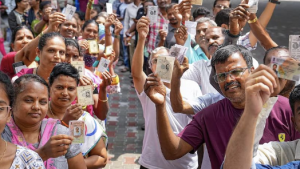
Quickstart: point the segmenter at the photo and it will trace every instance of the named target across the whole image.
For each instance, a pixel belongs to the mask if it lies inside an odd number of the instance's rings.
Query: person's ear
[[[36,51],[36,55],[40,58],[41,58],[40,55],[41,57],[41,52],[37,46]]]
[[[226,30],[230,29],[229,28],[229,26],[225,24],[223,24],[220,26]]]
[[[10,43],[12,44],[10,46],[13,51],[14,51],[14,43]]]

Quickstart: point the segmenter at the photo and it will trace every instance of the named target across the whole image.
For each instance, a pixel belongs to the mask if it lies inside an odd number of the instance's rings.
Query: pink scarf
[[[15,123],[12,117],[7,124],[7,125],[12,133],[12,143],[18,145],[28,148],[32,150],[36,150],[36,148],[32,145],[34,144],[28,144],[26,141],[24,136],[22,132]],[[40,140],[38,148],[40,148],[45,145],[50,138],[54,129],[54,135],[56,135],[56,125],[58,120],[49,118],[50,119],[45,119],[42,121],[47,123],[43,132],[42,134],[41,132],[41,140]],[[45,165],[47,169],[56,169],[55,165],[54,164],[54,159],[50,158],[46,161],[44,161],[44,165]]]

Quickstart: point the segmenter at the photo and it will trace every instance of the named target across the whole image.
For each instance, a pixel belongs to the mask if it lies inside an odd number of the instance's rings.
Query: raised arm
[[[231,137],[226,151],[226,156],[224,164],[224,169],[248,169],[251,167],[253,154],[253,147],[255,134],[256,124],[259,114],[261,111],[263,106],[267,101],[274,90],[277,86],[278,79],[277,76],[272,69],[264,65],[260,65],[257,69],[253,71],[251,75],[247,78],[246,83],[246,96],[245,107],[244,112]]]
[[[49,18],[49,25],[47,29],[33,40],[25,46],[18,52],[16,54],[15,58],[15,62],[23,61],[23,63],[27,66],[28,66],[35,60],[36,56],[36,49],[38,45],[41,35],[47,33],[53,32],[58,30],[58,26],[65,21],[65,16],[61,13],[57,12],[52,14],[51,14]]]
[[[134,83],[135,89],[136,89],[138,93],[140,93],[144,90],[144,86],[146,78],[146,74],[143,72],[144,54],[144,48],[147,35],[149,31],[149,27],[150,21],[148,18],[143,16],[137,23],[138,39],[137,45],[133,55],[133,59],[134,61],[131,66],[131,71]]]
[[[193,150],[193,147],[179,137],[174,134],[170,124],[166,110],[166,88],[163,84],[160,79],[157,75],[152,74],[147,77],[147,79],[145,85],[145,92],[147,95],[156,106],[157,129],[160,143],[162,152],[166,160],[174,160],[179,158],[183,156],[189,152]]]
[[[89,0],[89,2],[88,2],[86,11],[85,15],[85,19],[86,21],[91,19],[90,16],[91,11],[94,0]]]
[[[269,2],[268,2],[264,10],[260,16],[259,19],[258,19],[263,29],[264,27],[264,30],[267,26],[273,14],[274,10],[276,6],[276,4]],[[256,37],[253,33],[251,29],[249,36],[249,39],[252,47],[255,46],[255,45],[257,42],[258,41]]]
[[[185,57],[182,65],[181,66],[177,60],[176,59],[174,65],[171,83],[171,91],[170,95],[171,103],[173,111],[177,113],[190,114],[194,114],[194,111],[190,104],[188,102],[184,101],[183,100],[180,90],[181,81],[180,80],[183,74],[189,67],[188,59]]]
[[[123,28],[123,27],[122,23],[118,20],[116,20],[115,25],[115,30],[114,34],[115,36],[113,44],[113,48],[115,52],[116,57],[115,60],[115,61],[119,59],[120,51],[120,33]]]

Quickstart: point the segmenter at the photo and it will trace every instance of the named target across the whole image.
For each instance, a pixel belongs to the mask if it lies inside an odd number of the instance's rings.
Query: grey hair
[[[204,17],[200,18],[196,20],[197,24],[197,25],[201,23],[207,22],[212,26],[217,26],[216,22],[213,20],[207,17]]]
[[[153,55],[158,54],[156,53],[162,49],[164,49],[168,51],[169,53],[169,49],[163,46],[161,46],[156,48],[155,48],[151,53],[148,59],[149,68],[151,68],[152,64],[151,60],[152,62],[152,59]]]

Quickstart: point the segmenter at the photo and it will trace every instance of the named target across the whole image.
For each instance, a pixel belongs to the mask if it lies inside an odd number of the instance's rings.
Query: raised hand
[[[116,21],[117,17],[116,14],[110,14],[107,19],[105,23],[105,27],[108,28],[113,25]]]
[[[184,20],[189,20],[191,13],[192,6],[191,1],[192,0],[183,0],[179,5],[179,11],[182,16]]]
[[[111,74],[107,71],[106,71],[102,73],[102,83],[100,84],[100,88],[105,89],[106,89],[107,86],[111,85],[112,79]]]
[[[80,47],[81,51],[81,55],[84,55],[89,48],[89,44],[87,40],[83,39],[81,40],[79,40],[78,43]]]
[[[74,120],[78,120],[81,116],[83,114],[82,105],[78,104],[76,104],[69,106],[66,110],[66,112],[62,120],[66,123],[67,123],[68,125],[69,121]]]
[[[180,8],[179,4],[177,4],[173,6],[173,14],[179,23],[181,23],[182,19],[182,14],[180,12]]]
[[[238,35],[249,19],[250,14],[247,10],[249,7],[249,5],[245,4],[240,4],[239,6],[230,12],[229,19],[230,20],[229,27],[230,33],[234,35]]]
[[[66,135],[62,135],[62,134],[60,135],[52,136],[44,146],[37,150],[38,153],[43,159],[45,161],[50,158],[56,158],[62,156],[66,154],[69,147],[73,140],[73,137]]]
[[[167,32],[161,29],[160,31],[159,29],[159,35],[161,40],[164,41],[166,40]]]
[[[56,12],[52,14],[49,17],[49,26],[48,26],[51,30],[55,32],[58,31],[58,26],[64,22],[65,22],[66,18],[65,15],[59,12]]]
[[[79,86],[84,86],[93,85],[93,83],[92,79],[87,76],[84,75],[83,77],[80,77],[79,82]]]
[[[160,79],[157,74],[153,74],[152,72],[147,78],[144,86],[144,90],[147,95],[151,100],[154,104],[159,105],[161,105],[165,103],[166,92],[166,88],[163,83]]]
[[[277,87],[277,84],[279,84],[279,81],[277,76],[273,70],[269,67],[265,65],[261,65],[256,69],[251,73],[251,74],[246,80],[245,87],[246,99],[245,103],[246,103],[245,109],[250,110],[248,111],[254,113],[257,115],[259,114],[263,106]]]
[[[120,33],[123,28],[123,26],[121,22],[117,19],[116,20],[114,24],[115,26],[115,35],[120,35]]]
[[[176,59],[175,59],[173,71],[172,76],[172,78],[178,78],[180,79],[185,71],[189,69],[189,65],[188,58],[186,57],[184,57],[184,59],[181,65],[180,64],[178,60]]]
[[[136,26],[136,30],[138,31],[139,37],[140,38],[144,38],[144,40],[147,36],[149,32],[149,29],[150,21],[148,17],[142,16],[144,17],[140,18]]]
[[[188,35],[187,28],[183,25],[182,25],[175,31],[174,36],[176,40],[176,43],[183,46],[185,43],[188,37]]]

